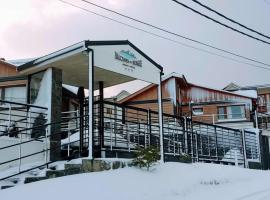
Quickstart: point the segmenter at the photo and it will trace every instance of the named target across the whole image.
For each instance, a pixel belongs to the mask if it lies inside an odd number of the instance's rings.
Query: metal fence
[[[169,160],[177,160],[181,155],[186,154],[190,155],[193,161],[215,162],[242,165],[247,165],[247,161],[260,162],[260,156],[259,133],[243,130],[228,128],[216,125],[193,121],[189,118],[179,117],[167,114],[163,114],[163,144],[165,157]],[[95,121],[94,126],[94,149],[101,151],[120,151],[133,152],[139,147],[144,148],[150,146],[155,146],[159,149],[159,134],[158,113],[150,110],[126,106],[104,101],[96,101],[94,107],[94,117]]]
[[[17,134],[23,129],[30,128],[33,126],[37,126],[41,124],[45,124],[47,121],[47,108],[33,105],[14,102],[8,101],[4,101],[0,100],[1,105],[0,106],[0,136],[4,136],[26,138],[37,137],[35,136],[39,134],[37,130],[28,131],[27,134],[19,135]]]

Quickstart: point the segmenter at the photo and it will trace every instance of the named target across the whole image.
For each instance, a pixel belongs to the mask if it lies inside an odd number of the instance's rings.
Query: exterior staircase
[[[102,171],[113,170],[126,167],[131,166],[131,162],[127,160],[128,161],[116,161],[100,160],[96,160],[82,159],[82,160],[81,164],[77,164],[69,163],[64,164],[64,169],[58,170],[56,168],[57,163],[54,163],[56,164],[50,166],[47,170],[45,168],[39,170],[45,170],[45,175],[43,176],[37,175],[39,174],[34,171],[29,171],[25,177],[24,178],[16,177],[5,180],[2,184],[1,189],[5,189],[10,188],[23,183],[24,184],[50,179],[60,177],[77,174],[93,172],[98,172]]]

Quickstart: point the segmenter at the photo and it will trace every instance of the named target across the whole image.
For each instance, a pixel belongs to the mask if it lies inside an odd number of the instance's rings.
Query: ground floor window
[[[24,86],[14,86],[10,87],[4,87],[0,89],[0,99],[4,101],[11,101],[21,103],[26,103],[26,87]]]

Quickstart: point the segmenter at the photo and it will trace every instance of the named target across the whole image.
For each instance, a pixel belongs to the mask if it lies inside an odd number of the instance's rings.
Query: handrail
[[[58,161],[51,161],[47,162],[41,165],[39,165],[35,167],[30,168],[26,170],[23,170],[19,172],[8,176],[3,178],[0,178],[0,181],[2,181],[15,176],[19,175],[32,170],[35,169],[37,169],[44,166],[48,166],[48,165],[56,162]],[[42,153],[47,152],[50,150],[56,149],[59,147],[54,147],[56,148],[48,148],[45,150],[41,151],[31,154],[21,157],[22,158],[25,158],[35,155]],[[74,143],[79,142],[79,140],[75,141],[73,141],[68,144],[73,144]],[[20,158],[16,158],[18,159],[11,161],[13,162],[20,159]],[[65,145],[60,145],[60,147],[67,145],[67,144],[63,144]],[[67,157],[68,159],[68,156]]]
[[[41,109],[48,110],[48,108],[34,105],[32,104],[27,104],[15,102],[9,101],[0,100],[1,103],[5,103],[9,104],[18,105],[29,107],[37,108]]]

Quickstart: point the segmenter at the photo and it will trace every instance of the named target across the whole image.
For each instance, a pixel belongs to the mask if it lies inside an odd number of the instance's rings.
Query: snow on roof
[[[78,87],[73,86],[65,84],[62,84],[62,87],[77,95],[78,89]]]
[[[10,60],[6,61],[6,62],[16,66],[16,67],[24,64],[31,61],[37,59],[35,58],[28,58],[26,59],[20,59]]]
[[[165,75],[162,77],[162,81],[166,80],[172,77],[180,78],[184,78],[185,79],[184,75],[174,72],[171,73],[167,75]]]
[[[257,91],[255,90],[237,90],[239,91],[235,91],[232,93],[238,94],[244,96],[248,96],[248,97],[257,99]]]
[[[77,95],[79,87],[78,89],[78,87],[65,84],[62,84],[62,87],[68,90],[76,95]],[[87,89],[86,89],[84,89],[85,98],[86,97],[90,94],[89,93]]]

